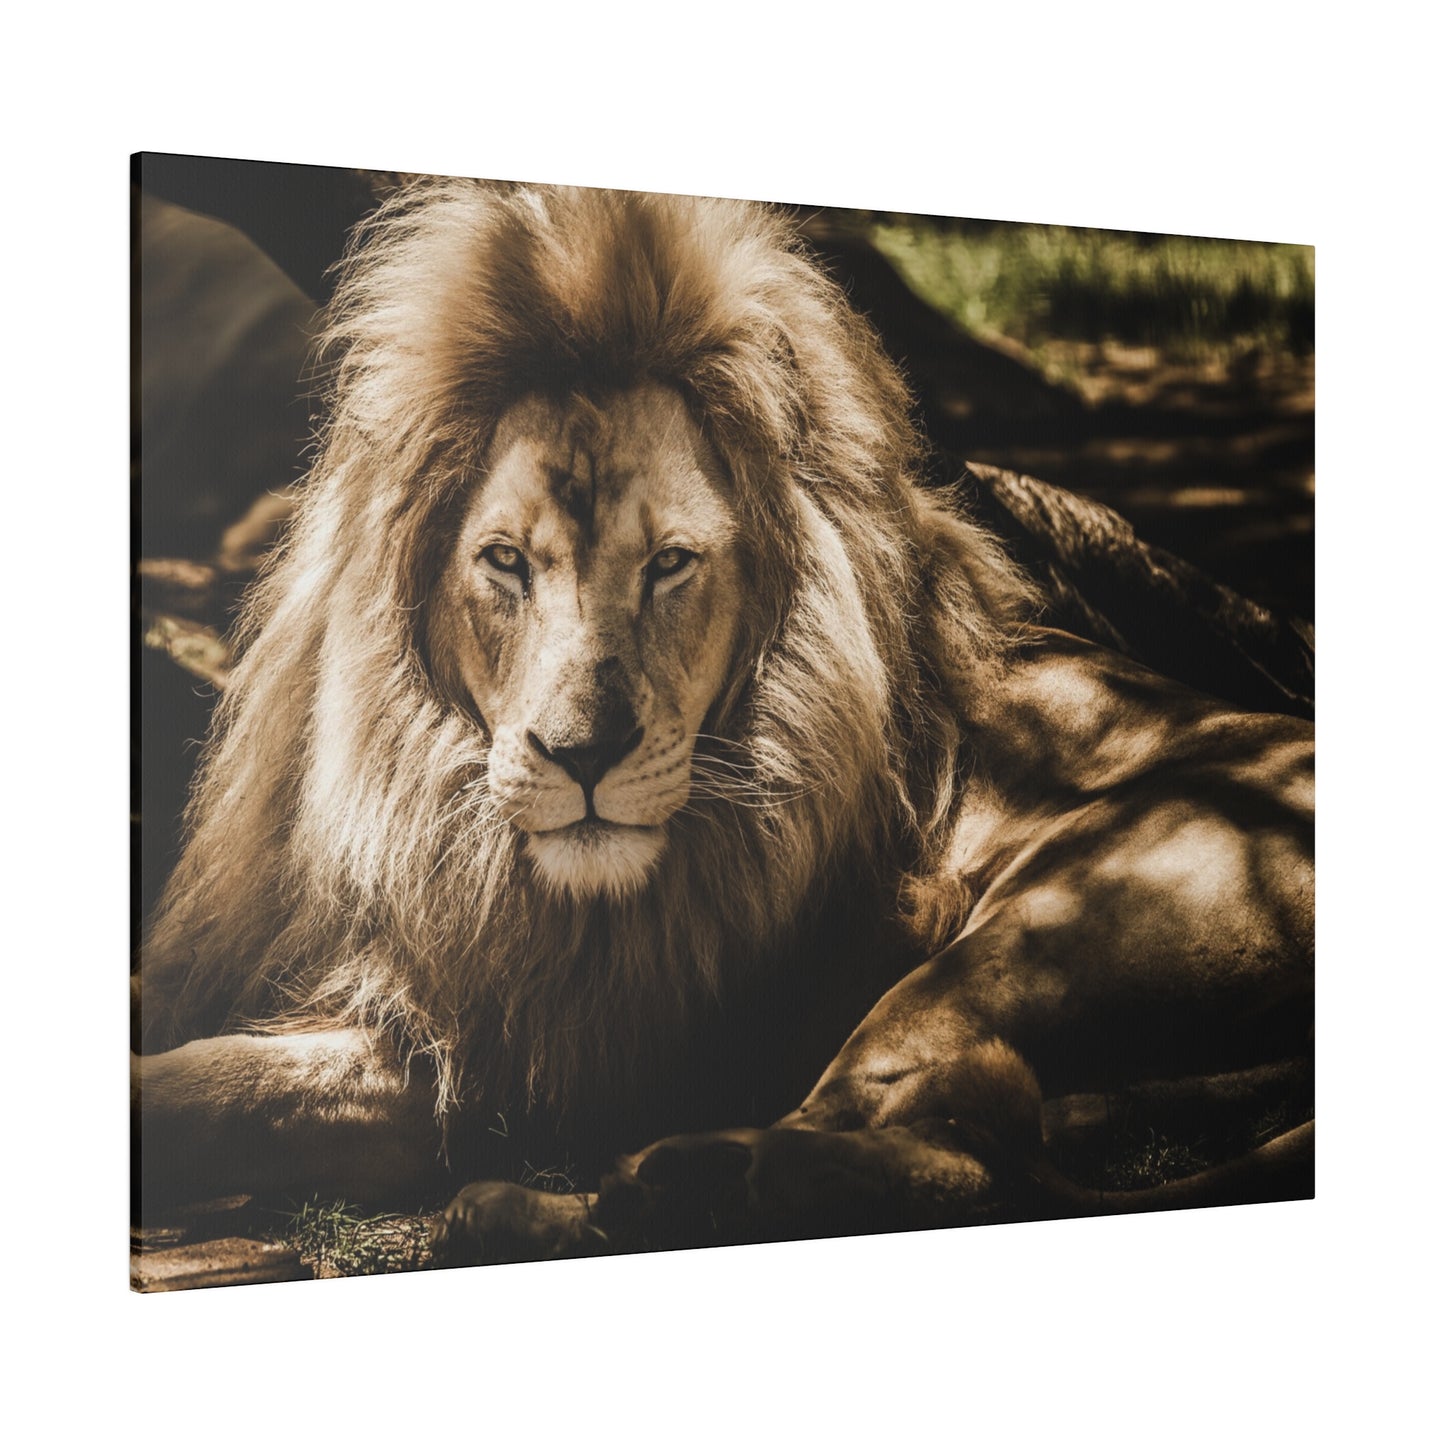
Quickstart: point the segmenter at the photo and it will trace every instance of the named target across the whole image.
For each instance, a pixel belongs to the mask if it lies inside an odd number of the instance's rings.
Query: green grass
[[[1126,1106],[1124,1112],[1097,1130],[1062,1135],[1050,1146],[1054,1162],[1066,1175],[1087,1187],[1124,1191],[1155,1187],[1234,1159],[1314,1118],[1313,1082],[1309,1076],[1284,1077],[1270,1090],[1276,1097],[1211,1106],[1198,1107],[1192,1119],[1175,1109],[1151,1118],[1147,1109]]]
[[[1170,360],[1197,362],[1259,348],[1306,356],[1314,349],[1314,256],[1313,247],[1020,224],[961,223],[902,217],[875,220],[869,234],[919,295],[973,333],[1010,338],[1033,352],[1047,341],[1097,342],[1108,339],[1127,345],[1155,347]]]
[[[1213,1162],[1200,1141],[1188,1142],[1173,1140],[1149,1130],[1145,1138],[1117,1145],[1112,1156],[1106,1160],[1103,1171],[1105,1187],[1116,1190],[1129,1190],[1153,1187],[1197,1173]]]
[[[432,1222],[441,1208],[440,1200],[433,1211],[411,1214],[369,1213],[345,1201],[314,1198],[291,1211],[276,1215],[274,1227],[260,1226],[267,1236],[296,1250],[318,1278],[409,1272],[435,1267],[430,1240]],[[580,1188],[576,1168],[569,1161],[555,1166],[535,1167],[523,1161],[515,1181],[527,1188],[549,1193],[573,1193]]]
[[[431,1264],[429,1215],[366,1214],[345,1202],[312,1199],[294,1213],[283,1216],[274,1238],[296,1249],[318,1278],[338,1276],[370,1275],[422,1269]]]

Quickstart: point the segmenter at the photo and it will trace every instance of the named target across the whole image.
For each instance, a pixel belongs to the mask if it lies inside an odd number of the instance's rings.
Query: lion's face
[[[499,425],[460,528],[429,623],[434,657],[470,698],[492,738],[489,787],[499,811],[527,837],[527,854],[547,885],[578,897],[628,893],[644,882],[666,846],[666,822],[690,797],[693,748],[700,728],[727,675],[740,619],[740,579],[729,481],[724,467],[675,392],[647,385],[600,403],[530,400],[514,405]]]

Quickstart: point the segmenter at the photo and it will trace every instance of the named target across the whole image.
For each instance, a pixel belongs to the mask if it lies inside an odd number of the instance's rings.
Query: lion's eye
[[[651,560],[647,568],[647,579],[650,584],[681,574],[695,558],[697,554],[681,547],[671,546],[660,550]]]
[[[517,577],[525,584],[529,576],[529,567],[526,557],[518,548],[502,543],[495,543],[482,548],[480,558],[492,569],[497,572]]]

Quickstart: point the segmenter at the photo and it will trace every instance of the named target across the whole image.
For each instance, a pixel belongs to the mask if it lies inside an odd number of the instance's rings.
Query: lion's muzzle
[[[589,818],[596,816],[593,798],[594,790],[605,774],[635,750],[642,741],[643,729],[635,726],[624,736],[601,736],[583,743],[549,744],[530,728],[526,733],[527,742],[543,759],[560,767],[582,790]]]

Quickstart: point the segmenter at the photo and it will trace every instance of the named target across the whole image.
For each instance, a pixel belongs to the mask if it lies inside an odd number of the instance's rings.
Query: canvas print
[[[132,1284],[141,1291],[1301,1199],[1313,1196],[1313,249],[1303,245],[1111,232],[708,198],[148,154],[133,159],[136,933],[132,977]]]

